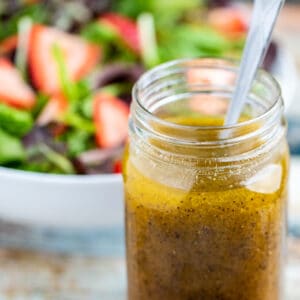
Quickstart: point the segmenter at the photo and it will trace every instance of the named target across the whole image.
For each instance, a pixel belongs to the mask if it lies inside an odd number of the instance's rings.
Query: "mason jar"
[[[258,73],[238,123],[225,127],[224,119],[234,88],[238,67],[235,62],[217,59],[177,60],[164,64],[148,72],[139,80],[134,88],[130,122],[130,136],[124,159],[124,181],[125,187],[128,300],[214,300],[218,299],[235,300],[276,300],[281,298],[281,283],[286,221],[287,184],[289,155],[286,140],[286,124],[283,114],[283,103],[279,86],[272,76],[261,69]]]

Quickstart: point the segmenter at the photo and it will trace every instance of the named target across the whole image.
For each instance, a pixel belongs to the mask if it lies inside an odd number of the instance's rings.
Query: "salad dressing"
[[[124,173],[126,209],[127,255],[129,284],[128,289],[129,300],[181,300],[186,299],[279,300],[282,245],[285,219],[287,168],[288,155],[284,146],[280,151],[273,154],[270,164],[245,180],[242,173],[238,174],[237,169],[227,170],[224,175],[220,172],[214,177],[204,171],[208,166],[205,161],[196,161],[187,168],[183,163],[175,160],[162,162],[154,164],[140,151],[138,155],[130,146],[126,150],[124,162]],[[222,119],[217,117],[183,117],[172,119],[173,123],[195,126],[218,126],[222,124]],[[156,143],[155,146],[173,153],[175,148],[169,148],[163,143]],[[249,163],[250,167],[255,165],[258,156]],[[255,149],[260,142],[256,140],[251,147]],[[187,148],[185,155],[191,154]],[[225,176],[236,172],[232,176]]]

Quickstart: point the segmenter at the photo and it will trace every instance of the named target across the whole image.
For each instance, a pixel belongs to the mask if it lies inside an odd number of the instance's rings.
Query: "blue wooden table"
[[[125,262],[123,257],[97,257],[97,258],[78,256],[79,255],[68,256],[34,253],[18,251],[0,250],[0,266],[1,270],[0,279],[0,300],[38,300],[53,299],[58,300],[62,299],[79,300],[126,300],[126,295]],[[289,238],[289,253],[288,262],[286,270],[285,289],[285,296],[284,300],[300,300],[300,240]]]

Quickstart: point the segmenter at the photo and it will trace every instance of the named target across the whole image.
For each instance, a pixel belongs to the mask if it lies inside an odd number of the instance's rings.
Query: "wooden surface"
[[[79,256],[64,256],[16,251],[0,250],[0,261],[1,271],[0,280],[1,300],[11,299],[15,300],[28,299],[32,300],[49,299],[53,299],[57,300],[61,299],[108,300],[125,300],[125,261],[121,258],[90,258]],[[285,296],[284,300],[300,300],[300,241],[289,239],[289,254],[285,280]]]

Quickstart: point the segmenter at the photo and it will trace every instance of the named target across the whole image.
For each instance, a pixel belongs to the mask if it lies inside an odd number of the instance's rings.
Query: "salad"
[[[238,58],[241,54],[248,25],[249,13],[244,7],[233,5],[228,1],[168,0],[144,0],[100,1],[95,0],[69,1],[49,0],[45,1],[31,0],[6,1],[0,4],[0,123],[0,166],[36,172],[63,174],[96,174],[121,172],[121,160],[122,150],[127,137],[127,125],[132,85],[145,70],[163,62],[181,57],[222,56]],[[272,44],[264,66],[269,69],[276,54],[276,46]]]

